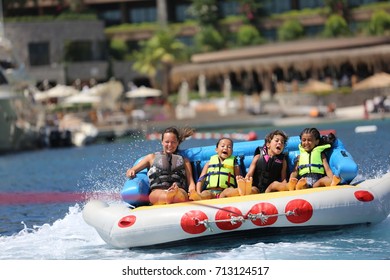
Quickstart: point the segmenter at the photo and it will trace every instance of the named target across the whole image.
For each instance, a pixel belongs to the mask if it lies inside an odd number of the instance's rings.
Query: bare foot
[[[189,200],[187,192],[183,189],[179,187],[177,192],[174,198],[173,203],[175,203],[184,202]]]
[[[250,178],[248,178],[245,182],[245,195],[248,195],[252,193],[252,182],[253,180],[251,176]]]
[[[175,183],[165,192],[167,192],[166,195],[166,204],[170,204],[173,203],[174,197],[175,197],[177,193],[179,188],[177,184]]]
[[[253,186],[252,186],[251,190],[251,194],[259,194],[260,192],[258,188]]]
[[[246,182],[244,178],[241,178],[237,180],[238,188],[239,195],[242,196],[246,195]]]
[[[298,179],[296,178],[291,178],[287,184],[287,187],[289,191],[291,191],[295,190],[296,184],[297,186]]]
[[[201,196],[197,191],[193,190],[191,192],[190,190],[189,196],[189,200],[195,201],[202,200],[202,197]]]
[[[307,179],[305,178],[301,178],[297,183],[295,189],[297,190],[306,189],[307,187]]]
[[[331,185],[329,186],[335,186],[339,184],[341,180],[340,177],[339,177],[335,175],[333,175]]]

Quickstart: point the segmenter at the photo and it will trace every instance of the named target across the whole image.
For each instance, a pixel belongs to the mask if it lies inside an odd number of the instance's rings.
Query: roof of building
[[[196,80],[201,73],[207,76],[215,76],[233,73],[254,71],[259,72],[270,72],[276,68],[286,69],[292,66],[299,71],[304,71],[310,68],[322,68],[326,66],[338,65],[342,63],[349,62],[355,65],[358,63],[367,63],[371,64],[386,58],[390,58],[390,37],[359,37],[353,38],[305,40],[283,43],[277,43],[231,50],[226,50],[201,54],[197,54],[192,57],[192,63],[175,66],[171,72],[171,77],[173,85],[177,85],[184,79],[190,82]]]

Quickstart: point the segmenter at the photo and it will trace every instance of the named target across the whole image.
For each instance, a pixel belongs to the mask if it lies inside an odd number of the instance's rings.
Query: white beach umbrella
[[[65,104],[95,104],[101,102],[101,97],[96,95],[88,94],[77,94],[66,98],[60,103]]]
[[[223,89],[223,94],[226,101],[229,101],[231,98],[231,89],[232,87],[230,79],[227,76],[224,80]]]
[[[71,86],[61,85],[56,85],[56,86],[46,91],[47,97],[48,98],[62,98],[78,94],[79,92],[78,90]]]
[[[189,86],[187,81],[183,81],[180,87],[178,95],[178,104],[185,106],[187,106],[189,102]]]
[[[143,86],[142,86],[133,90],[126,92],[126,97],[131,98],[142,98],[153,97],[157,97],[161,96],[162,93],[161,90],[151,88]]]

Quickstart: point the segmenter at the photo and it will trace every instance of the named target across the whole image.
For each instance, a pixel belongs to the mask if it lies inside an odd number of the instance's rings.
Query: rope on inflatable
[[[278,214],[274,214],[266,215],[262,213],[254,214],[250,213],[246,216],[231,216],[230,219],[212,220],[205,219],[205,220],[194,219],[196,226],[204,225],[206,229],[207,229],[211,232],[213,232],[213,230],[210,224],[224,223],[229,222],[233,225],[237,224],[238,223],[243,223],[247,220],[253,221],[257,220],[261,220],[262,224],[266,224],[268,220],[268,218],[272,217],[287,216],[295,216],[298,214],[294,211],[296,210],[291,210],[284,213]]]

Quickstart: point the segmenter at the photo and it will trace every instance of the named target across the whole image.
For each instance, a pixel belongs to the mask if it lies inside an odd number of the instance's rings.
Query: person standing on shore
[[[178,129],[174,127],[168,127],[163,131],[161,140],[163,150],[160,152],[152,153],[147,155],[143,158],[134,166],[126,171],[126,176],[130,178],[134,178],[138,172],[148,167],[148,173],[150,189],[149,200],[152,205],[167,204],[188,201],[188,192],[196,189],[192,174],[191,164],[189,160],[178,154],[178,147],[184,140],[195,132],[193,128],[186,128]]]

